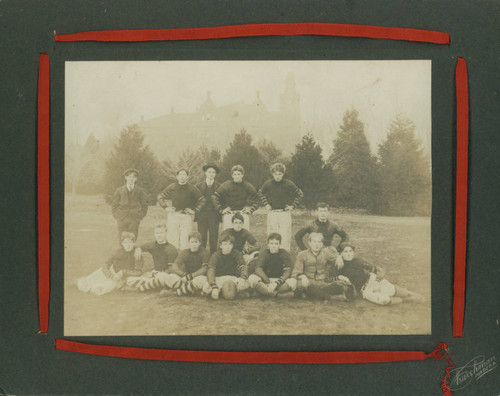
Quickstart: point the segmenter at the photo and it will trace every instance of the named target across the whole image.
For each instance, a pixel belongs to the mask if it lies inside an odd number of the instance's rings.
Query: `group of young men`
[[[155,240],[140,246],[134,246],[140,222],[148,210],[144,190],[135,185],[139,172],[134,169],[125,170],[126,185],[117,189],[112,202],[112,212],[117,221],[121,247],[100,269],[77,282],[80,290],[99,295],[121,288],[143,291],[162,288],[161,294],[175,293],[179,295],[196,294],[219,298],[249,297],[254,294],[271,297],[307,297],[312,299],[349,301],[359,294],[370,301],[384,305],[405,300],[423,301],[422,296],[391,284],[384,279],[382,269],[354,257],[354,246],[350,244],[348,234],[329,219],[329,206],[325,203],[318,203],[316,219],[295,234],[295,239],[300,251],[294,260],[290,252],[292,233],[292,212],[304,194],[292,181],[284,178],[286,167],[279,162],[270,167],[272,177],[258,191],[244,179],[244,168],[236,164],[231,171],[232,179],[220,184],[214,180],[220,169],[212,163],[202,167],[207,180],[195,186],[188,182],[188,170],[180,169],[177,173],[177,182],[166,187],[158,197],[158,204],[168,212],[167,223],[157,225],[154,231]],[[250,233],[250,215],[261,205],[267,208],[267,246],[259,248],[256,238]],[[151,255],[155,269],[146,273],[142,272],[143,256],[146,252]],[[193,231],[193,221],[198,222],[198,231]],[[222,231],[219,235],[219,224],[222,220]]]

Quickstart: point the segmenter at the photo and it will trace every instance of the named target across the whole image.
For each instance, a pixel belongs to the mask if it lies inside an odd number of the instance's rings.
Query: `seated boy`
[[[177,289],[177,294],[180,295],[192,294],[201,290],[203,286],[207,281],[206,275],[208,268],[209,254],[207,249],[201,247],[201,242],[202,238],[200,233],[196,232],[192,232],[188,235],[189,249],[182,250],[177,257],[174,264],[170,270],[172,276],[177,277],[182,284],[180,288]]]
[[[220,293],[224,299],[233,299],[239,294],[246,291],[249,287],[247,277],[247,267],[242,255],[238,250],[234,249],[234,238],[228,234],[222,234],[219,240],[220,248],[210,257],[207,274],[207,281],[203,287],[203,294],[210,295],[212,299],[218,299]]]
[[[308,225],[299,230],[295,235],[296,242],[300,250],[305,250],[307,248],[303,240],[304,236],[311,233],[321,233],[323,236],[323,245],[327,247],[332,246],[335,248],[341,243],[349,240],[348,234],[338,225],[329,220],[330,213],[328,204],[323,202],[319,202],[316,207],[317,209],[317,218]]]
[[[253,260],[258,256],[259,250],[256,239],[247,229],[243,228],[244,220],[242,214],[236,213],[231,217],[232,224],[232,228],[228,228],[223,231],[220,235],[231,235],[234,239],[234,249],[242,253],[246,264],[250,263]]]
[[[296,263],[292,273],[292,277],[297,279],[297,290],[300,294],[304,293],[308,298],[322,300],[338,300],[345,301],[354,298],[354,288],[350,283],[337,280],[333,281],[329,276],[333,272],[331,267],[335,267],[338,255],[336,251],[323,246],[323,237],[321,233],[313,232],[309,234],[309,249],[300,252],[297,256]]]
[[[176,277],[168,273],[169,268],[174,262],[178,254],[177,250],[174,246],[167,242],[167,230],[165,224],[158,224],[154,230],[154,234],[155,240],[144,244],[136,248],[134,254],[136,259],[140,259],[145,251],[152,256],[154,266],[153,271],[146,273],[139,277],[135,277],[127,279],[127,286],[138,289],[141,292],[158,288],[162,288],[166,286],[170,288],[178,288],[181,284]]]
[[[256,264],[255,273],[249,276],[248,280],[251,288],[255,289],[258,293],[265,296],[280,297],[288,298],[293,297],[293,293],[297,286],[297,280],[290,277],[292,270],[292,259],[289,253],[285,250],[281,248],[281,235],[277,233],[271,233],[268,237],[268,249],[263,249],[258,256]]]
[[[135,234],[128,232],[121,232],[121,248],[114,252],[114,253],[101,268],[86,277],[78,279],[77,284],[79,290],[97,295],[102,295],[121,288],[125,285],[127,278],[142,274],[143,263],[142,259],[135,259],[133,250],[135,239]]]
[[[404,302],[424,302],[424,298],[419,294],[410,291],[404,288],[392,284],[384,278],[384,272],[382,268],[372,265],[360,258],[354,257],[355,246],[346,242],[339,246],[344,265],[338,272],[339,278],[344,277],[348,279],[354,286],[357,292],[361,294],[363,298],[369,301],[380,305],[397,304]]]

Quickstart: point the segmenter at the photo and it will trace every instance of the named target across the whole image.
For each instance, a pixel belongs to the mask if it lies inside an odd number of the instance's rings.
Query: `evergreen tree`
[[[287,166],[288,177],[296,183],[298,187],[302,189],[304,197],[301,203],[310,209],[315,208],[316,204],[321,201],[327,201],[332,178],[331,169],[328,164],[324,163],[321,147],[316,143],[312,135],[309,134],[302,137],[301,143],[297,144],[294,152]]]
[[[182,168],[188,170],[189,174],[189,182],[192,184],[196,184],[204,180],[205,176],[202,167],[207,163],[213,163],[218,164],[220,160],[220,151],[216,148],[209,148],[203,144],[195,151],[190,148],[184,150],[179,157],[176,163],[174,163],[168,159],[163,161],[162,168],[162,172],[167,181],[174,182],[178,170]]]
[[[379,171],[381,190],[379,207],[381,212],[388,215],[404,216],[425,215],[430,215],[431,205],[431,177],[429,159],[424,153],[421,143],[415,136],[415,126],[413,122],[401,115],[397,115],[390,125],[386,140],[380,145],[378,153],[379,161]]]
[[[263,139],[259,141],[257,147],[264,159],[269,168],[273,164],[279,162],[284,162],[285,160],[282,150],[277,148],[275,144],[271,140]]]
[[[105,180],[106,192],[106,199],[108,204],[116,188],[125,183],[123,172],[129,168],[136,168],[139,172],[138,185],[146,189],[151,204],[155,204],[157,195],[165,183],[162,176],[159,162],[154,154],[148,146],[144,146],[144,136],[137,125],[129,125],[120,132],[120,137],[113,150],[109,155],[106,161]]]
[[[377,189],[375,174],[376,158],[371,155],[369,144],[364,132],[364,126],[356,109],[351,109],[344,113],[343,120],[336,138],[333,142],[333,151],[328,161],[332,167],[334,182],[332,193],[334,199],[337,205],[352,208],[361,208],[370,210],[374,210],[374,200]]]
[[[268,166],[266,160],[257,147],[252,144],[252,137],[243,129],[238,133],[236,134],[225,154],[222,161],[220,179],[222,181],[231,180],[231,167],[238,164],[244,167],[245,173],[245,179],[252,184],[257,190],[269,177]]]

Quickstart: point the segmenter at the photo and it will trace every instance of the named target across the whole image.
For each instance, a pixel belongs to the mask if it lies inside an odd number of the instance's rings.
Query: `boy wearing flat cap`
[[[111,203],[112,213],[117,222],[118,230],[118,239],[121,244],[121,236],[123,232],[132,232],[137,238],[140,223],[147,213],[148,209],[148,205],[146,197],[146,193],[144,189],[136,185],[139,173],[137,169],[126,169],[123,174],[127,184],[116,189]]]
[[[207,246],[207,242],[209,239],[210,252],[213,253],[217,250],[218,244],[219,223],[221,219],[220,214],[212,202],[211,197],[220,186],[219,182],[215,181],[216,176],[220,170],[214,163],[208,163],[202,167],[206,177],[204,181],[196,185],[206,200],[195,219],[198,225],[198,231],[201,235],[201,247],[204,248]]]
[[[184,250],[189,248],[188,235],[192,230],[193,216],[199,212],[204,203],[205,199],[198,188],[188,182],[189,173],[187,169],[179,169],[176,176],[177,182],[169,185],[159,194],[158,199],[159,205],[168,212],[167,223],[167,240],[178,249]]]

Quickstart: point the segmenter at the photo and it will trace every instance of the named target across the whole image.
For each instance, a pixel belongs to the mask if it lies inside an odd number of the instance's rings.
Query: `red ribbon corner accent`
[[[467,228],[467,201],[468,179],[468,146],[469,114],[468,77],[466,62],[464,58],[459,57],[456,66],[456,146],[456,202],[455,235],[454,278],[453,315],[453,337],[462,337],[463,333],[465,300],[466,272]]]
[[[40,333],[47,333],[49,321],[50,268],[50,167],[49,162],[50,154],[49,133],[50,111],[50,81],[49,58],[47,54],[40,54],[38,84],[38,177],[37,181],[38,195],[38,293]]]

